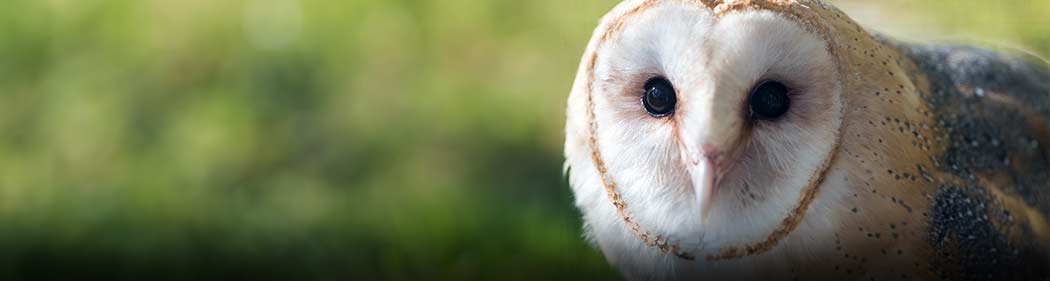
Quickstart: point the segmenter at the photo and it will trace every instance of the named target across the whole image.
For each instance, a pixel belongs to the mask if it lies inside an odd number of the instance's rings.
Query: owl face
[[[604,241],[601,236],[624,238],[624,213],[653,236],[659,235],[667,242],[680,244],[683,251],[715,253],[729,246],[761,241],[775,231],[798,204],[805,188],[816,183],[834,149],[841,120],[841,79],[824,39],[788,17],[772,10],[746,9],[718,13],[696,1],[628,1],[605,17],[584,57],[570,101],[567,146],[567,165],[573,168],[570,179],[590,229],[604,251],[623,245]],[[613,200],[618,197],[626,207],[619,217]]]

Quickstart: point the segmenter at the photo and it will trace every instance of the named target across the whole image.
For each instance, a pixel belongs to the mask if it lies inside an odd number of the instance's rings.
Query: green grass
[[[598,18],[618,1],[442,1],[284,0],[258,1],[12,0],[0,10],[0,227],[0,279],[82,276],[139,279],[418,279],[605,280],[618,278],[597,251],[582,240],[579,217],[561,172],[564,104],[581,52]],[[932,30],[1022,46],[1043,55],[1050,54],[1050,4],[1037,1],[895,1],[911,8],[899,18],[921,18]]]

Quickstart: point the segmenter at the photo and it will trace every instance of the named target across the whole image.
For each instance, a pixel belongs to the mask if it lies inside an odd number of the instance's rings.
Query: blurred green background
[[[617,275],[581,236],[581,223],[561,171],[564,105],[581,53],[598,18],[619,1],[335,0],[6,0],[0,7],[0,280],[81,277],[171,279],[507,279],[514,280],[617,279]],[[863,24],[906,38],[944,37],[1028,49],[1046,58],[1050,52],[1050,1],[836,1]]]

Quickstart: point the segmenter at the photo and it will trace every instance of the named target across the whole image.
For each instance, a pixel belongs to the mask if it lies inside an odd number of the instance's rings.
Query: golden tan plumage
[[[963,47],[910,45],[871,34],[840,11],[820,1],[649,1],[627,1],[604,18],[584,56],[569,102],[566,149],[572,184],[591,236],[614,264],[630,279],[660,279],[706,277],[721,280],[1047,280],[1050,246],[1050,175],[1050,74],[1044,61]],[[813,55],[813,63],[792,64],[791,70],[833,80],[791,82],[807,93],[792,94],[804,112],[781,119],[753,121],[731,117],[737,97],[718,98],[748,89],[723,90],[734,83],[705,82],[692,76],[699,72],[733,72],[724,68],[763,62],[710,54],[727,53],[706,38],[739,39],[704,33],[695,48],[659,36],[679,36],[676,30],[719,29],[718,21],[779,22],[769,17],[786,19],[813,36],[765,30],[768,26],[738,27],[741,34],[766,32],[762,36],[799,36],[799,42],[821,41],[827,54],[807,49],[773,58],[766,71],[742,78],[744,84],[773,79],[799,80],[776,70],[781,61],[805,59],[797,54]],[[633,115],[631,99],[615,97],[635,88],[615,82],[653,73],[668,76],[678,90],[679,108],[669,119]],[[695,120],[703,120],[707,132],[698,139],[719,153],[703,153],[720,171],[711,202],[713,219],[701,223],[677,212],[700,212],[682,198],[699,192],[698,180],[684,180],[695,172],[689,128]],[[762,141],[747,140],[766,134],[833,127],[834,134],[805,133],[798,136],[819,135],[816,154],[793,148],[762,148]],[[788,185],[783,171],[748,170],[738,167],[792,167],[762,162],[761,152],[782,152],[799,161],[793,165],[812,165],[792,175],[800,185]],[[609,53],[646,54],[669,51],[656,59],[630,60]],[[689,119],[707,108],[721,110],[711,119]],[[775,40],[756,48],[755,56],[774,51],[767,46],[787,46]],[[645,36],[654,26],[664,19],[668,30]],[[630,47],[639,38],[663,42]],[[751,219],[757,212],[769,215],[769,219]],[[711,104],[696,99],[714,94]],[[806,104],[835,110],[805,109]],[[652,13],[673,13],[661,20]],[[651,168],[656,176],[637,175]],[[694,62],[667,62],[666,57]],[[788,128],[771,122],[794,123]],[[637,180],[652,179],[660,185]],[[697,77],[729,77],[724,74]]]

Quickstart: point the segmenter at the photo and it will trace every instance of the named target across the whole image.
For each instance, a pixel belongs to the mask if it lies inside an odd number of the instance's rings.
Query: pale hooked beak
[[[706,223],[709,214],[712,206],[712,199],[717,191],[716,186],[719,169],[717,162],[719,156],[718,151],[706,144],[700,155],[695,155],[689,165],[688,169],[690,173],[693,186],[696,198],[701,214],[701,223]]]

